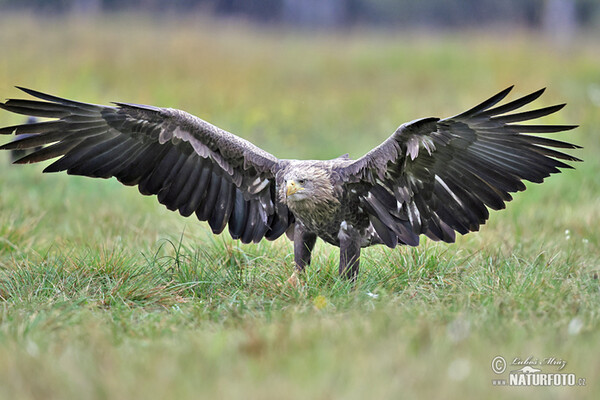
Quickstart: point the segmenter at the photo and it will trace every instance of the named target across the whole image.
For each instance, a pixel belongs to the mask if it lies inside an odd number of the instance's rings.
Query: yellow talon
[[[297,288],[300,284],[300,280],[298,275],[296,271],[294,271],[292,275],[288,278],[287,283],[291,286],[295,288]]]

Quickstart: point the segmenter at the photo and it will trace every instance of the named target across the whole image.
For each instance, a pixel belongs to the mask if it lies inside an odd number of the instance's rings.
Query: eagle
[[[0,128],[0,134],[27,135],[1,146],[4,150],[37,149],[14,163],[34,163],[58,158],[43,170],[99,178],[114,177],[124,185],[136,185],[142,195],[156,195],[160,203],[186,217],[195,214],[200,221],[207,221],[214,233],[219,235],[227,226],[231,237],[246,243],[273,240],[285,234],[293,241],[295,267],[289,282],[297,285],[299,275],[310,263],[317,237],[340,249],[339,275],[355,282],[358,273],[361,248],[379,244],[394,248],[399,245],[418,246],[421,234],[434,241],[454,242],[457,235],[479,230],[489,217],[489,210],[503,209],[513,193],[525,190],[524,181],[540,183],[551,174],[573,167],[563,161],[582,161],[557,149],[579,149],[577,145],[537,135],[572,130],[577,125],[524,124],[520,123],[553,114],[563,108],[563,104],[523,111],[523,107],[540,98],[544,89],[499,105],[512,90],[511,86],[465,112],[448,118],[427,117],[402,124],[388,139],[358,159],[351,159],[347,155],[328,160],[280,159],[246,140],[181,110],[120,102],[107,106],[74,101],[25,88],[17,87],[35,99],[7,99],[0,107],[11,112],[46,119],[40,122]]]

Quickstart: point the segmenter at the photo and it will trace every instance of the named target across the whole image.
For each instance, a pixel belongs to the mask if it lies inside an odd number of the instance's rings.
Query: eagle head
[[[329,169],[314,165],[309,165],[304,163],[301,163],[289,169],[283,178],[283,184],[280,190],[280,195],[283,201],[288,204],[301,203],[307,201],[314,204],[316,203],[329,202],[333,201],[338,202],[334,183]]]

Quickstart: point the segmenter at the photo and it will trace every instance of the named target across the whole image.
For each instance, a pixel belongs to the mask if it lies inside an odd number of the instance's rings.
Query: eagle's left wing
[[[543,89],[508,103],[495,107],[510,91],[510,87],[469,110],[450,118],[425,118],[401,125],[391,137],[361,158],[339,170],[344,181],[365,183],[368,190],[360,198],[363,208],[368,212],[372,226],[385,244],[393,248],[397,243],[417,245],[421,233],[435,240],[454,242],[456,231],[462,234],[477,230],[489,217],[488,207],[495,210],[505,208],[505,202],[512,200],[510,193],[525,190],[524,180],[540,183],[551,174],[560,172],[558,168],[573,168],[559,160],[581,161],[574,157],[551,148],[575,149],[580,147],[564,142],[524,133],[551,133],[574,129],[572,125],[523,125],[517,123],[549,115],[561,109],[564,104],[522,112],[512,112],[535,100],[543,93]]]

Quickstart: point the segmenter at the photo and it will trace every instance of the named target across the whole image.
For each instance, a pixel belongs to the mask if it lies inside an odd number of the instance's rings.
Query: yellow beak
[[[292,195],[297,192],[303,189],[302,187],[297,184],[294,180],[289,180],[286,185],[286,195],[288,196]]]

